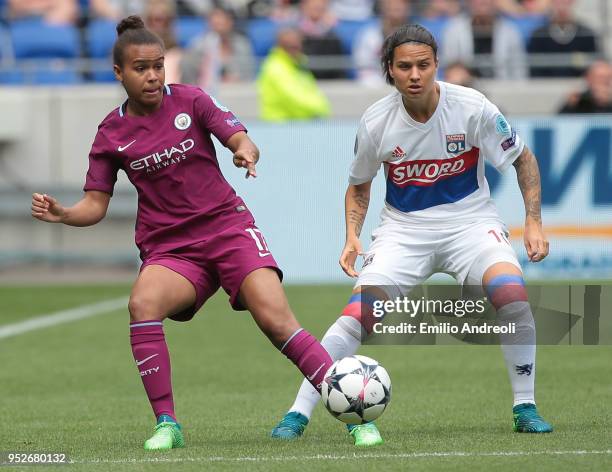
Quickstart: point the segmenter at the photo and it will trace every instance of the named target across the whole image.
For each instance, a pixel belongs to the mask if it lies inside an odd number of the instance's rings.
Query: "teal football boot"
[[[543,419],[538,413],[535,404],[529,403],[523,403],[513,407],[513,428],[515,432],[530,433],[549,433],[553,431],[552,426]]]
[[[276,439],[293,440],[302,436],[307,425],[308,425],[309,421],[307,417],[298,412],[291,411],[285,414],[285,415],[275,428],[271,431],[271,437]]]

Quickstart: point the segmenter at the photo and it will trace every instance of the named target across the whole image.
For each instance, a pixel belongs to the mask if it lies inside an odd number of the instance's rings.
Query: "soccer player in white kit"
[[[356,352],[369,328],[363,315],[373,303],[370,290],[361,294],[366,287],[378,287],[379,298],[402,296],[436,272],[451,274],[460,284],[482,287],[495,309],[500,323],[515,323],[516,333],[499,335],[514,396],[513,415],[515,432],[550,433],[553,428],[539,416],[535,406],[534,391],[536,338],[534,321],[517,257],[507,240],[507,230],[492,201],[484,171],[486,160],[502,173],[513,164],[524,201],[526,214],[524,240],[529,260],[536,263],[548,255],[548,243],[542,229],[540,176],[536,159],[494,104],[477,91],[435,80],[438,64],[436,43],[431,33],[419,25],[405,25],[385,39],[381,62],[386,81],[397,88],[394,92],[370,106],[361,119],[355,143],[355,157],[350,169],[349,184],[345,199],[346,241],[339,263],[348,276],[358,277],[351,298],[341,315],[324,336],[322,344],[334,360]],[[274,438],[293,439],[302,435],[320,395],[305,380],[292,407],[271,433]],[[386,200],[379,227],[372,233],[372,242],[367,252],[363,253],[359,238],[369,203],[371,182],[383,164],[386,183]],[[374,423],[348,426],[357,446],[369,446],[383,443]],[[357,256],[364,254],[363,270],[358,274],[354,267]]]

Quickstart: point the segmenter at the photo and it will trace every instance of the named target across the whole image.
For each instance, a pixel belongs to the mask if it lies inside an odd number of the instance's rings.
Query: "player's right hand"
[[[357,238],[351,238],[346,241],[345,245],[339,260],[339,263],[345,273],[350,277],[355,278],[359,275],[354,266],[358,255],[362,255],[362,248],[360,240]]]
[[[245,178],[253,177],[257,177],[255,165],[257,161],[257,157],[256,153],[252,150],[248,149],[238,149],[233,156],[233,162],[236,167],[243,168],[247,169],[246,173]]]
[[[31,213],[33,217],[42,221],[56,223],[61,222],[64,214],[64,208],[59,204],[55,198],[45,194],[34,193],[32,196]]]

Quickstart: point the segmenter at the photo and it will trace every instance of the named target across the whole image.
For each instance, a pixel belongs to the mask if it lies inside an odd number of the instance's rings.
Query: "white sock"
[[[330,356],[334,361],[354,354],[361,344],[361,326],[358,320],[349,316],[341,316],[328,330],[321,341],[321,345],[326,349]],[[295,400],[289,411],[298,412],[309,418],[321,396],[310,383],[305,379],[302,383]]]
[[[514,406],[523,403],[535,403],[534,389],[536,368],[535,360],[536,354],[536,336],[534,319],[528,302],[522,301],[516,301],[508,304],[497,310],[498,322],[502,326],[513,322],[516,327],[515,333],[500,334],[501,347],[504,355],[514,396]]]

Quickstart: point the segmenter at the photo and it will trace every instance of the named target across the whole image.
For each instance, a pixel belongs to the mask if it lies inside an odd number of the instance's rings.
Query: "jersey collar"
[[[397,99],[399,104],[401,114],[405,121],[416,128],[421,129],[429,129],[435,122],[445,104],[446,94],[446,84],[440,81],[436,81],[440,88],[440,95],[438,103],[434,112],[427,122],[423,123],[414,120],[406,110],[402,100],[402,96],[399,92],[397,95]]]
[[[127,102],[127,98],[121,105],[118,110],[119,116],[123,118],[126,113]],[[171,89],[168,84],[164,84],[164,90],[166,95],[172,95],[172,93]]]

